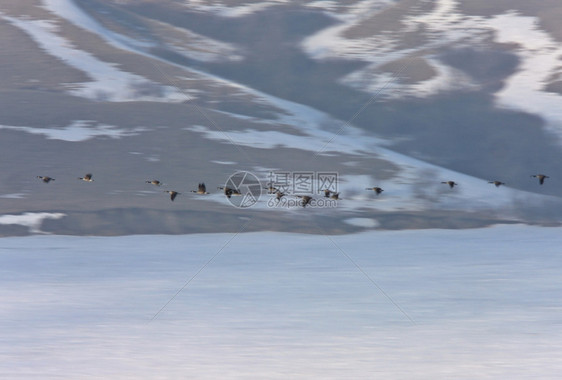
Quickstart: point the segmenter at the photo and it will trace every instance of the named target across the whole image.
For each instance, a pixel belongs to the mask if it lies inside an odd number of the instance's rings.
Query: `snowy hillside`
[[[561,161],[559,67],[562,33],[546,10],[560,10],[556,4],[530,6],[525,3],[491,7],[477,2],[442,0],[432,2],[380,1],[147,2],[83,0],[0,2],[3,55],[0,96],[5,110],[0,118],[0,146],[6,157],[0,164],[4,180],[0,184],[0,236],[39,232],[82,235],[215,232],[235,231],[238,224],[251,217],[257,230],[320,232],[314,225],[323,225],[329,233],[356,232],[366,228],[474,227],[506,222],[558,224],[562,210],[559,165]],[[285,195],[290,207],[272,206],[271,194],[253,194],[255,206],[244,210],[233,206],[220,190],[235,172],[251,172],[264,188],[275,174],[335,173],[337,180],[330,189],[341,194],[334,207],[310,207],[304,219],[294,190]],[[210,196],[191,194],[201,181],[206,183]],[[86,173],[94,173],[95,182],[86,184],[76,180]],[[543,173],[549,176],[543,186],[530,176]],[[376,185],[385,189],[379,197],[365,189]],[[181,193],[172,204],[164,190]],[[308,195],[322,199],[319,183]],[[155,178],[166,184],[159,188],[145,183]],[[36,176],[49,176],[57,180],[43,184]],[[442,183],[448,180],[460,184],[452,190]],[[490,181],[501,181],[506,185],[496,188]]]

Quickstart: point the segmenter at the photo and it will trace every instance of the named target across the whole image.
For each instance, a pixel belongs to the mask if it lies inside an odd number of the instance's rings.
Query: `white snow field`
[[[265,379],[310,378],[327,379],[558,379],[562,369],[562,229],[514,225],[468,230],[373,231],[352,235],[332,236],[273,233],[253,233],[165,236],[79,237],[44,235],[0,239],[0,378],[82,379],[87,378],[136,379]]]

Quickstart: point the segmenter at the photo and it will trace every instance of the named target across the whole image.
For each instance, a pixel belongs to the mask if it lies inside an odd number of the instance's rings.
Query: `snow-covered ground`
[[[456,231],[430,230],[390,232],[373,232],[342,236],[318,236],[272,233],[257,233],[163,236],[89,237],[41,236],[0,239],[0,378],[186,378],[209,379],[261,378],[276,379],[286,378],[499,379],[557,379],[562,369],[562,281],[562,229],[518,226]]]

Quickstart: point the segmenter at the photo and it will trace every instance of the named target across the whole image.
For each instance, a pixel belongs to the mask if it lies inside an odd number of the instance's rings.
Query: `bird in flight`
[[[311,201],[313,198],[311,196],[303,195],[305,196],[297,195],[297,197],[302,199],[302,200],[301,204],[303,208],[307,206]]]
[[[158,180],[154,179],[155,180],[148,180],[144,182],[154,185],[159,186],[163,185],[162,184],[162,182]]]
[[[444,184],[448,184],[451,189],[455,187],[454,186],[458,185],[459,184],[453,181],[444,181],[440,183]]]
[[[205,183],[199,183],[198,185],[198,189],[196,190],[191,190],[191,192],[198,194],[210,194],[210,193],[206,191],[206,187]]]
[[[276,199],[278,203],[284,195],[285,197],[285,193],[282,192],[278,190],[275,194],[276,194]]]
[[[171,201],[175,201],[174,200],[178,194],[182,194],[180,193],[175,191],[171,191],[165,190],[164,192],[168,193],[169,195],[170,193],[170,197]]]
[[[78,179],[88,182],[93,182],[94,180],[92,178],[93,175],[90,173],[87,174],[83,177],[79,177]]]
[[[232,195],[236,195],[238,196],[242,195],[239,191],[226,186],[224,187],[221,186],[217,188],[223,190],[224,190],[224,194],[225,194],[227,198],[231,198]]]
[[[277,194],[275,193],[279,190],[273,186],[269,186],[264,188],[265,189],[268,191],[268,194]]]
[[[502,186],[500,185],[505,185],[505,183],[497,180],[493,180],[495,181],[490,181],[487,183],[493,184],[497,187]]]
[[[378,187],[369,187],[371,188],[366,188],[366,190],[370,190],[374,191],[377,195],[381,194],[384,190],[382,188]]]
[[[47,176],[37,176],[37,178],[39,178],[45,183],[49,183],[50,181],[54,181],[55,179],[51,177]]]
[[[537,174],[535,175],[531,175],[531,177],[538,178],[539,180],[540,185],[543,185],[546,178],[550,178],[549,176],[542,174]]]

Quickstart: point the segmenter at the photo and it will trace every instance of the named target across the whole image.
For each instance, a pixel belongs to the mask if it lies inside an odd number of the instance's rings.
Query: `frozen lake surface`
[[[0,239],[0,337],[0,378],[192,378],[203,379],[266,378],[273,379],[290,378],[495,379],[558,378],[562,370],[562,229],[516,225],[469,230],[378,231],[346,236],[320,236],[274,233],[211,234],[203,235],[99,237],[33,236]]]

